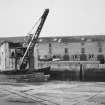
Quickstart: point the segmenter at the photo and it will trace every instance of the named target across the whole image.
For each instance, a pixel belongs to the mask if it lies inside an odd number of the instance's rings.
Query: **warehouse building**
[[[38,50],[39,48],[39,54],[40,58],[46,58],[46,59],[50,57],[51,57],[62,60],[67,61],[97,61],[97,60],[101,62],[102,63],[104,63],[105,53],[105,36],[74,36],[72,37],[58,37],[44,38],[40,38],[39,41],[39,45]]]
[[[91,36],[87,36],[83,35],[85,36],[75,36],[67,37],[69,36],[65,37],[45,37],[39,38],[38,50],[38,54],[40,59],[47,59],[51,57],[53,57],[53,58],[62,60],[67,61],[95,61],[99,60],[103,62],[101,63],[104,63],[105,53],[105,36],[103,35],[98,35],[94,36],[90,35]],[[0,38],[0,42],[2,42],[6,40],[14,42],[18,42],[23,43],[25,38],[26,37],[11,37],[7,38]]]

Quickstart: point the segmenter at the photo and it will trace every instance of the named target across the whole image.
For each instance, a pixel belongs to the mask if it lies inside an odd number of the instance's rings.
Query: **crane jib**
[[[38,39],[43,26],[49,12],[49,9],[45,9],[45,10],[42,16],[41,17],[41,21],[35,33],[32,37],[30,41],[24,54],[21,61],[20,68],[21,66],[22,65],[27,54],[30,48],[30,50],[33,50],[36,44]]]

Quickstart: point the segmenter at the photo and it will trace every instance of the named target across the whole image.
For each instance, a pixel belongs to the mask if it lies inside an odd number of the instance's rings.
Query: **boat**
[[[8,71],[4,71],[0,73],[1,75],[5,75],[4,78],[5,76],[4,80],[7,81],[5,80],[10,81],[14,82],[12,81],[17,82],[43,82],[48,81],[50,77],[49,73],[50,69],[50,67],[44,67],[46,68],[42,68],[37,70],[30,71],[29,69],[25,70],[18,70]]]
[[[26,70],[10,70],[2,71],[0,72],[1,74],[12,75],[19,75],[30,74],[37,73],[41,72],[39,73],[43,72],[45,74],[43,75],[48,75],[50,71],[50,66],[43,68],[41,68],[37,70],[33,69],[35,70],[24,69]]]

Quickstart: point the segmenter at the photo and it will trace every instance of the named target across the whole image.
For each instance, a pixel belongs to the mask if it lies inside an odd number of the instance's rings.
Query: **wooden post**
[[[29,49],[29,69],[32,70],[34,69],[34,51],[33,50],[35,49],[31,49],[30,51]]]
[[[34,67],[37,71],[38,69],[38,43],[34,48]]]
[[[83,70],[82,64],[80,64],[80,81],[82,81],[82,68]]]

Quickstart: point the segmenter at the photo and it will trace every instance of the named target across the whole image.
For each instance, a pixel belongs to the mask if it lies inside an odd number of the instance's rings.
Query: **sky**
[[[64,36],[91,35],[105,35],[105,0],[0,0],[0,37],[9,37],[22,36],[26,36],[32,28],[35,23],[38,19],[43,14],[44,10],[44,9],[49,8],[50,10],[49,14],[46,20],[43,28],[41,32],[40,36],[44,37],[48,36]]]

